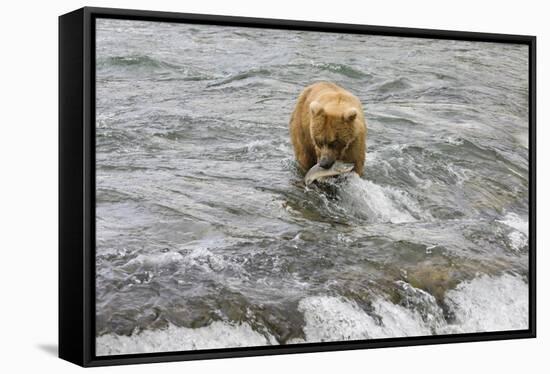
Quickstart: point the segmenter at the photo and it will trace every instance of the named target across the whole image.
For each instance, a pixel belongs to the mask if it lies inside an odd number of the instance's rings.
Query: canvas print
[[[95,39],[96,119],[95,347],[97,356],[226,348],[285,345],[518,330],[528,329],[529,195],[529,54],[527,45],[449,40],[97,18]]]

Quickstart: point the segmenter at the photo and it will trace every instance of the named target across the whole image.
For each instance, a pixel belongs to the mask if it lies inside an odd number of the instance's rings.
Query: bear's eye
[[[335,140],[328,143],[328,145],[329,147],[334,148],[338,146],[339,145],[339,141],[337,140]]]

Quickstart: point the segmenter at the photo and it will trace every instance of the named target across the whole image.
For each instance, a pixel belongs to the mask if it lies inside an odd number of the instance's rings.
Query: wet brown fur
[[[290,121],[290,134],[296,158],[302,169],[306,171],[316,164],[322,157],[327,157],[332,159],[355,164],[354,170],[359,176],[363,174],[365,157],[367,128],[361,104],[358,98],[349,92],[335,84],[327,82],[319,82],[306,87],[300,95]]]

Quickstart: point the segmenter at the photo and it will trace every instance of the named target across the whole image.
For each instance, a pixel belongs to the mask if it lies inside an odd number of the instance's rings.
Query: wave
[[[310,65],[321,70],[327,71],[338,74],[343,75],[349,78],[358,79],[363,78],[371,76],[370,75],[360,70],[344,64],[334,63],[320,63],[312,61]]]
[[[262,77],[269,77],[272,72],[267,69],[251,69],[251,70],[240,72],[229,77],[209,84],[206,87],[208,88],[221,86],[226,85],[233,82],[245,80],[249,78]]]
[[[381,94],[385,94],[389,93],[394,94],[397,92],[404,91],[413,87],[410,80],[404,77],[398,77],[398,78],[385,81],[378,85],[369,88],[374,92]]]
[[[214,248],[217,244],[215,239],[207,242],[195,243],[187,243],[187,248],[179,251],[160,251],[148,254],[139,254],[119,267],[124,271],[128,273],[134,273],[139,271],[172,267],[176,266],[180,269],[186,269],[197,268],[204,272],[219,272],[226,269],[230,269],[239,272],[243,272],[242,268],[233,262],[226,260],[223,256],[216,254],[202,246],[208,244],[209,248]]]
[[[502,220],[496,220],[499,222],[507,226],[512,229],[507,235],[510,247],[516,251],[520,251],[523,247],[524,248],[528,245],[529,227],[529,223],[527,219],[522,218],[518,215],[514,213],[509,212],[504,216]]]
[[[96,338],[96,355],[101,356],[134,353],[146,353],[204,349],[211,349],[233,347],[246,347],[276,344],[274,338],[265,336],[253,330],[251,326],[245,323],[238,324],[216,321],[207,326],[200,328],[195,328],[178,327],[171,324],[166,328],[161,330],[146,330],[127,336],[112,334],[103,335]]]
[[[157,81],[168,81],[176,79],[191,81],[195,81],[206,80],[212,78],[198,69],[169,62],[156,58],[145,55],[134,54],[136,55],[118,56],[113,56],[97,59],[96,64],[98,71],[98,80],[110,75],[114,71],[117,78],[127,74],[132,74],[137,72],[142,73],[155,73],[154,79]]]
[[[395,303],[381,296],[374,297],[369,307],[360,306],[357,302],[340,296],[324,295],[306,297],[299,302],[298,311],[303,315],[304,323],[303,330],[304,338],[289,339],[288,344],[373,339],[379,338],[402,337],[528,329],[528,286],[519,275],[504,274],[500,276],[484,275],[469,281],[465,281],[445,294],[444,305],[449,310],[445,313],[432,295],[401,281],[396,282],[396,291],[401,301]],[[274,336],[265,331],[260,333],[245,322],[216,321],[206,326],[198,328],[180,327],[170,324],[165,329],[136,331],[129,336],[107,334],[96,337],[97,355],[108,355],[170,351],[273,345],[278,344]]]
[[[503,219],[498,221],[500,222],[524,234],[524,235],[528,235],[528,229],[529,225],[528,220],[522,218],[517,215],[518,214],[512,213],[507,213]]]
[[[173,68],[178,68],[178,66],[161,61],[145,55],[132,55],[128,56],[116,56],[108,57],[104,59],[98,59],[97,64],[99,67],[106,66],[140,66],[158,68],[158,67]]]
[[[254,68],[236,73],[227,77],[208,84],[207,88],[223,86],[233,83],[246,80],[253,78],[268,78],[281,80],[281,82],[288,81],[284,79],[285,74],[281,74],[281,69],[284,68],[285,70],[294,69],[301,71],[312,67],[322,71],[326,71],[344,76],[349,78],[358,79],[370,77],[370,75],[348,65],[335,63],[321,63],[312,61],[308,64],[291,64],[283,66],[273,65],[268,68]]]
[[[421,219],[429,219],[426,212],[421,209],[413,198],[406,192],[390,186],[381,186],[371,181],[360,178],[357,174],[353,173],[346,177],[344,182],[337,191],[340,198],[339,205],[355,216],[373,222],[379,223],[383,222],[398,223],[412,222]]]
[[[529,304],[528,286],[520,276],[506,274],[497,278],[484,275],[469,281],[463,282],[454,289],[447,292],[445,300],[454,314],[456,322],[445,327],[444,331],[448,333],[475,332],[481,332],[528,329]]]
[[[418,336],[430,334],[430,330],[423,324],[419,314],[385,300],[376,300],[373,305],[374,309],[372,315],[367,313],[354,301],[338,297],[322,296],[308,298],[300,302],[299,309],[304,315],[305,323],[304,332],[306,337],[303,342],[321,342],[351,340],[359,340],[403,336]],[[296,339],[293,343],[299,343]]]
[[[307,298],[300,302],[300,309],[304,314],[306,324],[304,331],[306,337],[302,342],[318,342],[399,337],[422,336],[437,334],[484,332],[528,329],[528,286],[519,276],[506,274],[498,277],[484,276],[460,283],[455,289],[448,291],[445,297],[445,304],[453,318],[446,322],[444,311],[436,302],[434,297],[425,291],[417,289],[405,282],[398,282],[402,298],[401,303],[395,304],[383,298],[374,299],[371,311],[365,311],[355,301],[333,296],[319,296]]]

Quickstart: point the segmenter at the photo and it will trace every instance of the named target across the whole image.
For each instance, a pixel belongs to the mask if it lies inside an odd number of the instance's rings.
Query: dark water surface
[[[453,333],[519,329],[528,328],[528,55],[527,46],[500,44],[237,28],[98,19],[97,24],[97,262],[97,351],[98,355]],[[363,102],[368,125],[368,148],[364,178],[353,175],[332,181],[329,186],[305,187],[294,162],[287,125],[297,97],[304,87],[318,80],[332,80],[354,93]]]

